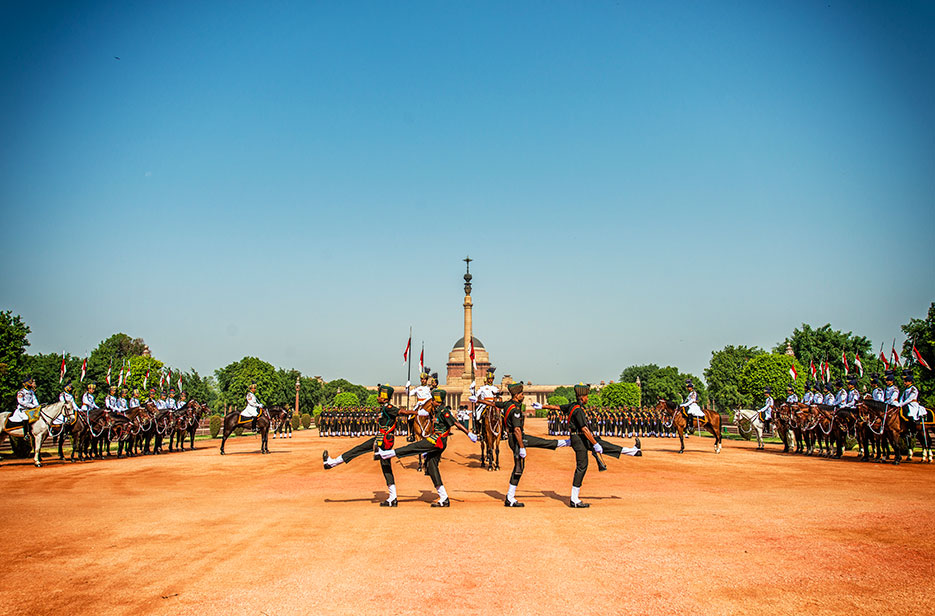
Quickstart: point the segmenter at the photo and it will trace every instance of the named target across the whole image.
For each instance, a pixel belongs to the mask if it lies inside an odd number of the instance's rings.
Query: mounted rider
[[[832,391],[831,382],[824,383],[824,388],[825,394],[822,403],[828,406],[835,406],[835,396]]]
[[[790,404],[797,404],[799,401],[798,397],[793,388],[792,383],[786,387],[787,397],[786,402]]]
[[[694,389],[692,380],[688,379],[685,383],[688,392],[684,400],[679,406],[681,408],[685,408],[688,415],[694,418],[702,418],[706,417],[698,404],[698,398],[697,393]],[[687,428],[691,431],[693,430],[695,421],[686,421]]]
[[[85,412],[86,416],[91,410],[95,410],[99,408],[95,401],[95,397],[96,383],[91,383],[87,386],[87,390],[82,397],[82,404],[80,410]]]
[[[167,401],[166,399],[167,395],[165,391],[160,391],[159,398],[155,400],[155,403],[157,410],[167,410]]]
[[[843,407],[846,401],[847,397],[847,392],[843,384],[843,382],[840,378],[835,381],[835,386],[838,390],[834,398],[834,406],[838,408]]]
[[[910,420],[910,430],[915,433],[916,427],[916,423],[924,418],[926,414],[926,410],[918,401],[918,397],[919,393],[914,384],[914,378],[912,370],[906,369],[903,373],[903,377],[906,388],[902,393],[899,402],[895,405],[901,408],[908,407],[907,416]]]
[[[251,430],[256,430],[256,420],[260,412],[260,410],[266,408],[263,404],[259,402],[256,396],[257,384],[252,382],[246,395],[246,405],[245,409],[241,411],[240,416],[244,418],[252,418],[251,426]]]
[[[139,398],[140,393],[138,389],[133,389],[132,396],[129,400],[128,408],[131,410],[140,407],[140,403]]]
[[[774,409],[774,401],[771,395],[771,387],[767,386],[764,390],[766,397],[764,405],[758,412],[764,417],[764,431],[769,431],[773,409]]]
[[[127,398],[128,390],[125,386],[121,391],[121,394],[117,401],[118,412],[122,414],[122,415],[126,415],[129,407]]]
[[[71,411],[77,411],[78,407],[72,394],[73,386],[69,380],[64,386],[62,391],[59,396],[59,401],[65,404],[67,409]],[[53,427],[63,424],[65,421],[65,414],[63,413],[55,417],[52,422]]]
[[[177,411],[181,411],[187,406],[188,402],[187,397],[187,393],[184,391],[180,391],[179,398],[177,402]]]
[[[857,403],[860,397],[858,389],[857,390],[858,381],[856,376],[849,376],[847,380],[847,390],[844,402],[841,408],[851,411],[856,410]]]
[[[870,384],[873,388],[870,397],[874,400],[880,402],[884,402],[884,391],[879,385],[879,381],[876,374],[871,376]]]
[[[111,413],[119,413],[119,408],[117,402],[117,386],[110,386],[108,394],[105,398],[104,402],[106,410]]]
[[[813,400],[813,392],[812,394],[813,383],[811,380],[807,380],[805,384],[805,391],[801,402],[806,405],[812,404]]]
[[[416,412],[408,418],[407,423],[408,431],[407,442],[415,442],[415,430],[413,422],[416,415],[425,416],[429,414],[423,407],[432,396],[432,389],[429,385],[430,374],[429,372],[430,368],[425,367],[424,371],[420,373],[420,386],[412,389],[410,393],[417,398],[412,410]]]
[[[481,430],[477,427],[482,423],[484,414],[488,408],[496,403],[496,399],[501,396],[499,389],[494,384],[496,367],[490,366],[487,371],[485,377],[485,384],[480,387],[473,399],[469,398],[470,401],[476,402],[475,413],[475,428],[480,434]]]
[[[885,372],[886,388],[884,392],[884,403],[890,406],[898,406],[900,396],[898,387],[894,385],[895,375],[893,371],[889,370]]]
[[[40,407],[35,394],[35,380],[30,376],[25,376],[22,381],[23,386],[17,393],[17,404],[16,408],[12,414],[7,420],[4,430],[9,433],[22,427],[24,437],[28,435],[30,422],[27,412]]]
[[[172,412],[178,410],[178,405],[175,398],[176,391],[174,388],[170,388],[168,396],[166,400],[166,409]]]

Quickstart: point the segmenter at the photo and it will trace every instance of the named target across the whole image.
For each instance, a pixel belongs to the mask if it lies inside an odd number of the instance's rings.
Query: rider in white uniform
[[[886,388],[884,394],[884,401],[887,405],[896,406],[899,404],[899,392],[898,387],[896,387],[894,383],[895,377],[893,371],[887,371],[885,374]]]
[[[167,410],[166,392],[161,392],[159,398],[155,402],[157,410]]]
[[[166,408],[171,411],[177,411],[178,407],[175,397],[176,390],[174,388],[170,388],[168,397],[166,401]]]
[[[117,400],[117,404],[118,412],[123,415],[127,415],[128,405],[127,396],[128,390],[126,387],[122,388],[120,397]]]
[[[685,384],[688,390],[685,400],[680,404],[680,408],[687,408],[687,413],[694,418],[704,418],[704,414],[697,402],[698,398],[697,392],[694,389],[692,380],[686,380]],[[689,431],[693,431],[695,420],[688,422]]]
[[[918,402],[918,390],[913,383],[913,375],[912,371],[907,369],[903,372],[904,383],[907,388],[903,391],[897,406],[902,407],[908,407],[907,414],[915,423],[925,416],[926,412],[925,408]],[[912,426],[912,430],[915,431],[915,426]]]
[[[256,383],[252,383],[246,395],[246,408],[241,412],[241,416],[245,418],[253,418],[251,425],[252,430],[256,430],[256,421],[261,409],[265,408],[264,405],[259,402],[256,396],[256,391],[257,387]]]
[[[88,385],[87,390],[82,397],[82,405],[80,410],[86,412],[99,408],[95,401],[95,393],[96,385],[92,383]]]
[[[117,387],[115,386],[110,386],[108,395],[105,398],[104,405],[105,403],[105,409],[109,412],[115,413],[120,412],[117,403],[117,395],[116,397]]]
[[[825,396],[824,394],[823,404],[830,406],[835,406],[835,396],[832,391],[831,384],[830,382],[824,384]]]
[[[140,407],[140,403],[139,399],[140,393],[138,389],[133,389],[132,396],[129,400],[128,404],[128,408],[132,410],[132,409]]]
[[[812,382],[809,380],[807,380],[805,386],[805,391],[801,402],[804,404],[809,405],[811,404],[813,399],[812,388]]]
[[[67,382],[59,396],[59,401],[65,403],[67,408],[73,411],[77,410],[78,406],[72,394],[73,387],[71,382]],[[65,421],[65,416],[64,413],[57,416],[53,419],[52,425],[62,425]]]
[[[874,376],[871,377],[871,384],[873,388],[870,397],[874,400],[880,402],[884,402],[884,393],[883,389],[879,386],[879,382],[875,374]]]
[[[487,408],[495,403],[495,399],[500,396],[500,391],[493,383],[495,379],[495,372],[496,368],[490,365],[485,376],[485,384],[478,389],[475,398],[477,404],[474,411],[475,415],[475,433],[482,434],[480,427],[482,415]]]
[[[25,377],[22,382],[23,388],[17,392],[17,406],[13,413],[7,420],[6,431],[16,430],[22,427],[25,435],[29,429],[29,418],[26,411],[31,410],[40,406],[36,398],[34,390],[35,383],[32,377]]]
[[[787,395],[786,402],[790,404],[797,404],[799,400],[797,395],[794,390],[791,384],[786,388]]]
[[[771,395],[771,387],[766,387],[764,391],[766,398],[764,406],[758,410],[758,413],[762,413],[765,420],[765,431],[769,431],[771,418],[774,405],[774,401]]]

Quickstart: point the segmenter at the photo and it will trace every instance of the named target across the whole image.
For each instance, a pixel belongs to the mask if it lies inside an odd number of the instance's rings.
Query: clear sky
[[[731,343],[771,347],[804,321],[891,342],[907,319],[924,315],[935,293],[935,3],[821,2],[22,2],[6,3],[0,31],[0,198],[6,239],[0,274],[0,307],[21,314],[33,330],[31,351],[84,354],[117,330],[145,339],[160,360],[206,373],[249,354],[303,373],[366,383],[405,380],[400,356],[410,327],[438,370],[462,330],[463,256],[473,256],[475,335],[485,343],[501,373],[539,383],[610,380],[634,362],[675,365],[700,376],[713,351]]]

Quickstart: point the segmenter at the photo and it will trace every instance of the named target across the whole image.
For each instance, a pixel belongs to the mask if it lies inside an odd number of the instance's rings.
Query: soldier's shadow
[[[367,502],[376,504],[385,501],[390,497],[388,491],[374,491],[372,497],[368,498],[336,499],[325,498],[324,503],[344,503]],[[422,502],[431,503],[437,501],[437,494],[431,490],[420,490],[420,495],[415,497],[406,497],[398,496],[397,498],[400,503],[417,502]],[[458,501],[450,496],[451,500]]]
[[[553,491],[541,491],[542,495],[557,501],[568,504],[567,503],[570,497],[561,495]],[[596,496],[587,496],[586,500],[621,500],[620,496],[613,495],[604,497]]]

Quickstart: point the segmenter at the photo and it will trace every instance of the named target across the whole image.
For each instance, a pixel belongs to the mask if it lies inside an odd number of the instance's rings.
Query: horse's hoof
[[[682,454],[684,450],[681,450],[677,452],[680,454]]]

